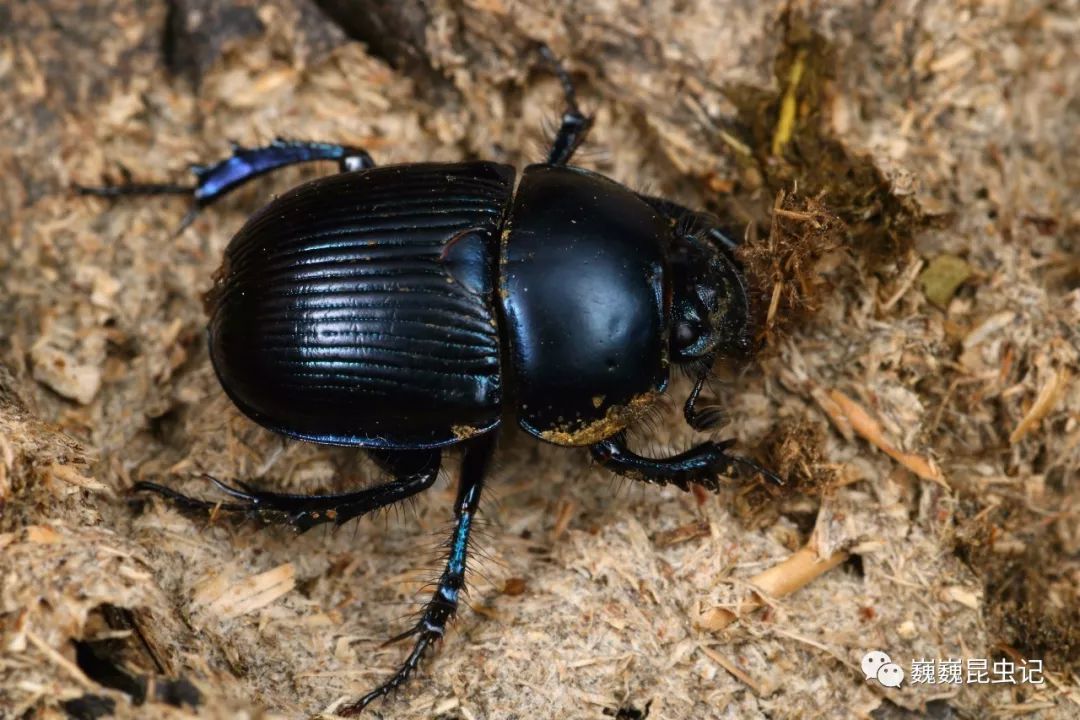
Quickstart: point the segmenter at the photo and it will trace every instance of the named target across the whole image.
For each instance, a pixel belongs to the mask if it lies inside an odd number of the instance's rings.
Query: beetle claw
[[[733,456],[732,460],[736,463],[748,469],[753,473],[762,475],[768,481],[774,485],[781,487],[786,485],[786,481],[776,473],[752,460],[743,457]]]
[[[418,634],[421,630],[421,626],[417,624],[398,634],[393,636],[382,643],[379,647],[387,647],[400,641]]]
[[[203,478],[212,482],[219,490],[228,495],[248,502],[254,505],[258,503],[258,498],[252,493],[252,489],[248,486],[238,481],[236,482],[244,490],[239,490],[231,486],[226,484],[215,477],[208,474],[203,474]]]

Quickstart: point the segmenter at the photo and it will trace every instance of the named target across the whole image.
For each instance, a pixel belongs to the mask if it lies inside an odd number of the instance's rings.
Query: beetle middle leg
[[[328,160],[338,162],[340,171],[345,172],[374,167],[375,163],[367,152],[360,148],[326,142],[285,140],[278,138],[265,147],[247,148],[233,143],[232,153],[229,157],[211,164],[190,166],[197,182],[189,184],[123,182],[119,184],[96,187],[76,185],[76,189],[80,194],[107,197],[135,195],[189,195],[192,199],[192,207],[183,220],[178,232],[189,226],[199,211],[252,179],[281,168],[305,162]]]
[[[348,717],[360,714],[371,702],[392,692],[405,683],[416,668],[428,648],[444,636],[447,624],[455,616],[459,601],[459,596],[464,588],[470,531],[477,512],[484,479],[495,444],[495,433],[491,432],[466,442],[455,508],[455,526],[449,542],[449,556],[432,597],[425,606],[422,616],[414,626],[389,640],[387,644],[410,637],[416,637],[412,651],[396,672],[379,686],[355,702],[337,709],[336,714]]]
[[[563,90],[566,106],[563,112],[558,130],[547,159],[547,163],[555,165],[566,165],[585,138],[593,122],[593,118],[581,112],[576,101],[576,92],[568,72],[546,44],[538,46],[540,54],[549,64],[558,78]]]
[[[724,227],[717,216],[711,213],[693,210],[663,198],[638,194],[639,197],[681,230],[681,234],[702,234],[730,254],[736,250],[740,243],[740,236],[729,227]]]
[[[261,491],[241,483],[241,488],[235,488],[210,478],[222,491],[237,501],[218,503],[185,495],[165,486],[150,482],[138,482],[133,490],[154,492],[189,510],[212,510],[216,508],[226,512],[242,513],[271,524],[287,524],[302,532],[318,524],[329,523],[340,525],[352,519],[403,500],[431,487],[438,475],[441,455],[439,450],[418,451],[369,451],[380,466],[395,475],[392,481],[356,492],[324,495],[306,495]]]
[[[663,458],[647,458],[635,453],[628,447],[624,433],[620,433],[589,447],[593,458],[602,465],[617,474],[633,479],[661,485],[671,484],[685,491],[689,489],[689,483],[694,482],[714,491],[719,488],[719,476],[736,467],[762,474],[767,479],[776,484],[783,484],[783,480],[773,472],[748,459],[728,454],[727,450],[735,441],[711,442],[701,443],[682,453]]]

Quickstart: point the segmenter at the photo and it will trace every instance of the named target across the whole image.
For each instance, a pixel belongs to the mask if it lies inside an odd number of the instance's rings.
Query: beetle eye
[[[696,342],[700,335],[698,326],[685,322],[679,322],[675,328],[675,346],[683,350]]]

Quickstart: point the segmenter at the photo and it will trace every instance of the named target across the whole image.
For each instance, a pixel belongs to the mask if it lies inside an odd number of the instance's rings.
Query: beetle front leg
[[[732,468],[739,467],[755,473],[760,473],[773,483],[783,484],[783,480],[771,471],[748,459],[728,454],[726,450],[734,444],[733,440],[718,442],[707,442],[697,445],[682,453],[664,458],[648,458],[638,455],[628,448],[624,432],[620,433],[589,447],[593,458],[607,469],[627,478],[662,485],[673,485],[685,491],[689,489],[689,482],[697,483],[713,491],[719,490],[719,478]]]
[[[192,184],[150,183],[125,182],[120,184],[95,187],[76,185],[75,189],[81,194],[105,197],[115,197],[133,195],[189,195],[192,199],[192,207],[183,220],[178,232],[189,226],[199,211],[252,179],[275,170],[300,163],[324,160],[337,161],[342,172],[374,168],[374,162],[368,153],[360,148],[323,142],[295,141],[278,138],[266,147],[247,148],[234,144],[232,155],[211,165],[192,165],[191,169],[197,181]]]
[[[242,483],[240,488],[231,487],[210,476],[205,476],[237,502],[217,503],[185,495],[165,486],[150,482],[137,482],[133,490],[155,492],[187,510],[240,513],[270,524],[286,524],[301,532],[323,523],[343,524],[349,520],[398,502],[429,488],[437,478],[440,465],[440,452],[430,451],[371,452],[377,462],[394,475],[394,480],[358,492],[327,495],[304,495],[261,491]]]
[[[684,405],[683,411],[685,420],[690,427],[700,432],[715,428],[723,422],[725,416],[721,407],[716,405],[698,405],[700,394],[709,376],[711,368],[715,361],[715,355],[711,354],[701,361],[697,379]]]

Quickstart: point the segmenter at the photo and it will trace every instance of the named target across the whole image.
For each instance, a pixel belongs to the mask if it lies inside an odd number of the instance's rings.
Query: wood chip
[[[989,316],[971,330],[963,339],[963,345],[965,349],[976,346],[1007,327],[1016,318],[1016,313],[1010,310],[1005,310]]]
[[[194,597],[194,602],[206,606],[209,611],[226,619],[233,619],[260,609],[269,605],[295,588],[295,569],[292,563],[285,563],[275,568],[234,583],[229,583],[224,574],[219,576],[199,590]]]
[[[26,527],[26,540],[31,543],[44,545],[49,544],[56,544],[61,542],[61,537],[53,528],[43,525],[32,525]]]

